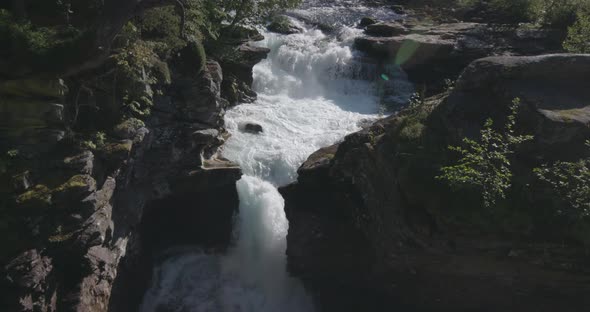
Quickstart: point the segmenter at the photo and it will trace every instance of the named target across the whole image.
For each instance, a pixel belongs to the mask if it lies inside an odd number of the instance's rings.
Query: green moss
[[[145,124],[142,120],[135,118],[129,118],[120,123],[114,127],[114,131],[117,133],[129,133],[137,131],[137,129],[141,128],[145,126]]]
[[[180,16],[175,11],[175,7],[171,5],[148,10],[139,18],[137,23],[142,36],[146,40],[157,41],[165,44],[166,50],[160,51],[160,56],[166,58],[178,51],[186,45],[186,42],[180,36],[181,32],[180,25]]]
[[[103,156],[108,160],[117,161],[122,161],[128,158],[130,154],[133,147],[133,142],[130,140],[126,140],[121,143],[114,143],[106,144],[100,151]]]
[[[80,140],[79,143],[80,148],[84,149],[95,150],[100,149],[106,142],[107,138],[105,133],[101,131],[97,131],[99,132],[92,133],[87,135],[85,135],[84,139]]]
[[[33,24],[27,20],[16,20],[7,10],[0,10],[0,53],[0,57],[11,60],[8,70],[20,72],[45,71],[57,71],[62,69],[65,65],[82,59],[85,55],[81,55],[80,50],[93,40],[92,33],[64,24],[53,26],[38,26]]]
[[[59,225],[51,236],[49,236],[47,240],[51,243],[58,244],[58,243],[62,243],[69,240],[74,236],[75,232],[65,232],[62,227],[63,226]]]
[[[158,83],[167,85],[171,84],[172,80],[170,70],[167,63],[156,59],[152,64],[152,72],[153,76],[157,81]]]
[[[88,176],[84,175],[76,175],[72,177],[69,180],[52,191],[57,192],[65,192],[69,190],[85,188],[88,188],[89,183]]]
[[[412,121],[414,122],[409,123],[403,127],[399,134],[400,139],[407,141],[414,141],[419,140],[422,136],[425,127],[422,123],[417,121]]]
[[[43,185],[37,185],[32,188],[26,192],[18,196],[16,200],[17,204],[22,205],[39,207],[43,207],[47,206],[51,204],[51,190],[47,186]]]
[[[203,45],[202,41],[191,41],[180,53],[180,57],[178,66],[180,71],[184,74],[188,76],[198,75],[197,74],[204,70],[206,64],[207,54]],[[233,50],[226,46],[224,50]]]

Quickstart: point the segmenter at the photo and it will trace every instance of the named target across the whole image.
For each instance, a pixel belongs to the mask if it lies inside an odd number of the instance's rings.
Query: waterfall
[[[360,62],[351,48],[353,40],[362,31],[351,26],[361,17],[334,12],[334,3],[343,4],[339,7],[350,14],[349,1],[335,1],[330,3],[330,13],[325,13],[317,0],[307,2],[303,9],[294,11],[292,16],[305,16],[307,21],[314,19],[313,14],[328,14],[333,17],[347,16],[350,20],[338,20],[339,26],[335,33],[328,35],[308,24],[294,20],[304,31],[300,34],[284,35],[264,33],[266,39],[259,43],[272,49],[269,57],[254,67],[254,89],[259,95],[255,103],[238,105],[226,113],[226,126],[233,136],[224,144],[223,155],[241,166],[244,174],[237,186],[240,201],[239,214],[236,219],[234,245],[226,255],[210,255],[197,250],[186,250],[167,260],[155,269],[153,286],[147,291],[141,311],[174,311],[275,312],[280,311],[305,312],[314,310],[311,300],[298,280],[289,276],[286,270],[286,238],[288,226],[284,210],[284,202],[277,188],[296,180],[298,168],[311,153],[322,147],[336,143],[348,134],[359,130],[363,123],[378,118],[379,99],[375,84],[370,81],[357,79],[367,65]],[[262,125],[263,132],[258,135],[242,131],[247,122]]]

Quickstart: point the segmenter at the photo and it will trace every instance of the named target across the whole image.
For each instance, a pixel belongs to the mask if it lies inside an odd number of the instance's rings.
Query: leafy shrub
[[[104,146],[107,138],[105,133],[100,131],[94,133],[88,137],[88,139],[80,141],[80,147],[86,149],[95,150]]]
[[[578,11],[590,8],[590,1],[586,0],[530,0],[531,4],[529,10],[533,19],[540,24],[556,27],[564,28],[574,23]]]
[[[487,1],[481,0],[457,0],[458,6],[466,8],[476,8],[480,9],[485,8],[488,14],[504,22],[534,22],[538,24],[564,28],[570,25],[575,21],[576,13],[581,10],[590,8],[590,1],[586,0],[491,0]]]
[[[137,24],[143,40],[159,42],[157,51],[158,55],[164,59],[168,58],[174,53],[184,47],[186,43],[181,37],[181,21],[180,16],[176,14],[174,6],[165,6],[163,7],[155,8],[148,10],[138,19]]]
[[[475,187],[481,191],[484,207],[489,208],[494,206],[497,200],[505,198],[505,191],[511,187],[512,173],[510,167],[509,156],[514,153],[515,148],[524,142],[533,139],[528,135],[515,135],[515,128],[517,111],[520,104],[520,99],[515,99],[511,106],[511,112],[505,125],[503,134],[493,129],[493,121],[489,118],[480,132],[479,142],[466,138],[462,139],[464,147],[458,146],[449,146],[450,150],[458,153],[462,156],[455,165],[441,167],[441,174],[435,178],[446,182],[453,188]]]
[[[250,23],[260,23],[274,13],[280,11],[298,6],[301,2],[301,0],[230,0],[222,2],[224,3],[220,6],[225,13],[227,22],[232,26],[239,24]]]
[[[124,109],[127,115],[140,118],[149,115],[153,106],[151,90],[145,86],[158,83],[158,73],[161,67],[156,65],[160,62],[150,43],[141,40],[137,40],[113,56],[116,62],[116,77],[119,87],[122,92],[123,104]]]
[[[574,53],[590,53],[590,11],[580,11],[577,15],[577,20],[573,25],[568,28],[568,35],[566,39],[563,44],[564,49],[569,52]]]
[[[499,21],[511,23],[526,22],[530,21],[532,17],[531,14],[532,2],[533,0],[492,0],[488,1],[482,0],[457,0],[460,7],[466,8],[479,11],[484,11],[487,16]]]
[[[10,12],[0,9],[0,57],[6,59],[11,60],[11,66],[22,65],[39,71],[60,69],[65,64],[75,58],[79,58],[82,56],[75,54],[79,51],[75,47],[88,38],[88,34],[77,28],[66,25],[51,27],[37,27],[27,20],[18,20],[14,18]]]
[[[578,219],[590,217],[590,158],[580,160],[576,162],[557,162],[552,165],[546,165],[535,169],[534,172],[540,180],[549,184],[558,196],[565,204],[562,209],[556,211],[561,215],[565,215],[573,219]],[[588,141],[586,146],[590,147],[590,141]]]

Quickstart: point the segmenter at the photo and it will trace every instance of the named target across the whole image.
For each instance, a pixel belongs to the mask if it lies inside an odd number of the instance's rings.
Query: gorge
[[[567,29],[494,11],[494,1],[480,1],[471,8],[451,0],[434,3],[427,1],[346,0],[252,1],[261,7],[236,6],[240,1],[187,0],[178,2],[126,1],[118,12],[116,1],[105,0],[105,4],[70,4],[65,15],[36,9],[30,0],[24,22],[13,5],[1,5],[0,40],[7,43],[0,51],[0,196],[0,232],[2,236],[0,309],[8,311],[267,311],[584,311],[590,306],[589,229],[587,174],[590,132],[589,54],[566,52]],[[485,133],[496,136],[492,150],[515,133],[532,136],[504,153],[509,181],[492,209],[481,203],[485,184],[460,188],[445,184],[441,172],[459,160],[451,147],[485,140]],[[56,41],[33,53],[24,50],[45,37]],[[554,172],[571,189],[567,191],[546,183]],[[273,15],[258,21],[254,16],[267,4]],[[80,47],[78,57],[64,57],[71,47]],[[489,167],[466,164],[488,174]],[[549,171],[564,165],[569,172]],[[520,103],[511,116],[511,102]],[[96,30],[99,38],[85,39]],[[514,120],[514,128],[501,128]]]

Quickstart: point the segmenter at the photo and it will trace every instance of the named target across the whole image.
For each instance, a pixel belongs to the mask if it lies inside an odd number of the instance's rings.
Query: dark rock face
[[[350,135],[341,144],[317,151],[299,168],[299,181],[282,189],[289,225],[287,257],[289,271],[302,279],[315,296],[324,311],[356,311],[363,308],[373,311],[390,311],[394,307],[410,311],[583,311],[590,301],[584,294],[590,290],[586,265],[589,259],[582,246],[575,244],[554,244],[550,225],[533,221],[528,234],[507,233],[502,227],[480,227],[471,219],[461,220],[478,208],[466,207],[467,211],[454,209],[458,204],[472,201],[468,193],[451,193],[433,178],[445,156],[447,143],[457,145],[463,136],[476,136],[486,117],[497,119],[504,115],[513,95],[522,99],[520,131],[537,135],[535,141],[517,154],[518,170],[527,170],[545,160],[563,159],[564,149],[571,159],[589,155],[581,150],[583,139],[590,137],[586,113],[590,95],[584,88],[573,89],[587,72],[590,58],[580,55],[548,55],[535,57],[494,57],[476,61],[466,69],[451,94],[430,98],[426,104],[434,108],[424,123],[424,132],[417,146],[402,135],[406,121],[402,115],[387,118],[360,132]],[[531,208],[532,220],[545,213],[534,199],[522,203]],[[555,118],[574,109],[576,118]],[[563,87],[572,84],[572,90]]]
[[[115,126],[101,142],[92,147],[81,147],[70,143],[70,139],[46,140],[40,133],[66,131],[62,104],[55,104],[63,100],[62,82],[40,80],[36,83],[23,81],[2,84],[0,100],[0,134],[3,151],[19,144],[8,169],[2,167],[0,184],[2,229],[15,234],[9,246],[3,246],[0,288],[3,293],[0,299],[0,306],[9,311],[134,311],[151,276],[152,255],[161,248],[176,244],[201,244],[208,247],[222,249],[228,245],[232,228],[232,217],[239,205],[235,183],[242,174],[238,166],[217,156],[217,151],[229,135],[223,126],[223,114],[228,102],[221,97],[222,69],[218,62],[208,61],[203,71],[187,73],[172,67],[173,81],[164,94],[154,95],[154,108],[146,122],[131,118]],[[23,167],[28,170],[8,175],[5,171]],[[30,140],[22,141],[19,135],[31,132]],[[244,64],[241,68],[244,72],[252,71]],[[253,66],[256,56],[248,63]],[[11,180],[4,184],[6,176]]]
[[[218,159],[217,150],[225,141],[228,135],[223,126],[223,113],[228,104],[221,96],[222,73],[219,63],[208,61],[206,68],[194,82],[188,77],[179,77],[180,84],[172,96],[159,100],[159,108],[145,124],[151,131],[148,144],[135,159],[133,165],[121,178],[125,183],[118,191],[114,199],[117,206],[122,207],[114,216],[115,222],[124,223],[114,233],[114,238],[132,237],[127,250],[127,256],[119,267],[122,271],[115,281],[109,311],[130,311],[137,307],[150,280],[153,257],[163,249],[174,245],[197,244],[212,248],[224,249],[229,243],[232,230],[232,218],[238,208],[238,198],[235,183],[241,176],[240,167],[226,160]]]
[[[235,105],[239,103],[248,103],[253,102],[256,98],[256,94],[251,88],[253,81],[253,75],[252,68],[263,59],[265,59],[270,51],[268,48],[258,47],[246,43],[240,46],[235,52],[236,57],[230,61],[220,63],[224,72],[224,78],[221,87],[221,94],[224,99],[228,100],[230,105]]]

